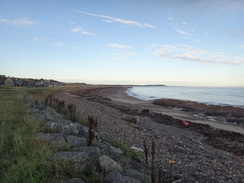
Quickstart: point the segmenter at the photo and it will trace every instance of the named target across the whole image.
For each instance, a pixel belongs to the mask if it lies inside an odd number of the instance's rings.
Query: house
[[[0,75],[0,85],[4,85],[4,81],[6,80],[6,76],[4,75]]]
[[[4,81],[4,85],[7,86],[11,86],[11,87],[15,86],[15,85],[14,81],[10,78],[8,78]]]
[[[24,86],[25,83],[26,82],[20,79],[16,79],[15,81],[15,85],[18,87]]]

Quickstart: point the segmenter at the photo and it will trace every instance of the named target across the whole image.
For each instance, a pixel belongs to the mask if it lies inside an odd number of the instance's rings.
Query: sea
[[[176,99],[183,100],[192,101],[209,104],[222,105],[229,105],[237,107],[244,108],[244,87],[194,87],[174,86],[136,86],[129,88],[126,92],[129,96],[133,96],[133,97],[147,101],[149,100],[160,99]]]

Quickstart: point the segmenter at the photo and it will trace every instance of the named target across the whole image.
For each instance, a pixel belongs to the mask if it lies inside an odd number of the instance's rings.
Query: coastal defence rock
[[[125,175],[131,178],[139,180],[142,182],[150,182],[150,176],[144,173],[143,173],[131,168],[125,168]]]
[[[72,147],[79,147],[86,146],[87,144],[87,139],[83,137],[84,138],[82,138],[75,136],[70,135],[66,137],[67,143]]]
[[[50,158],[51,161],[60,163],[67,168],[67,170],[75,173],[74,178],[67,180],[63,180],[60,182],[67,183],[86,183],[81,179],[76,177],[77,173],[83,173],[91,167],[91,162],[94,163],[93,166],[99,167],[102,169],[97,170],[100,177],[104,174],[101,171],[105,170],[105,175],[106,182],[111,182],[118,183],[129,182],[136,183],[141,181],[141,178],[136,180],[141,173],[134,170],[126,170],[126,174],[121,174],[123,171],[123,167],[117,161],[125,158],[124,153],[120,148],[113,147],[111,144],[105,141],[101,141],[94,143],[97,146],[87,146],[87,142],[88,128],[76,122],[74,123],[69,120],[63,119],[61,114],[58,114],[56,111],[49,107],[33,104],[34,110],[32,110],[44,123],[44,130],[50,133],[36,133],[36,141],[42,141],[57,149],[65,149],[70,151],[59,151],[51,155]],[[99,134],[94,130],[96,138]]]
[[[37,139],[35,140],[42,141],[48,143],[51,147],[58,148],[64,147],[66,143],[65,139],[63,138],[61,134],[57,133],[52,134],[44,133],[40,133],[42,132],[38,133],[37,133],[35,137]]]
[[[84,147],[75,147],[70,150],[73,152],[83,152],[87,154],[89,158],[90,157],[94,157],[102,155],[101,154],[101,153],[100,149],[96,146],[88,146]]]
[[[63,183],[86,183],[84,181],[79,178],[74,178],[72,179],[63,181]]]
[[[116,162],[108,156],[106,155],[102,155],[104,156],[100,156],[99,159],[99,164],[102,170],[105,170],[105,172],[110,172],[114,171],[121,172],[123,171],[123,168]]]
[[[110,157],[114,159],[114,160],[118,160],[122,158],[124,155],[123,151],[119,148],[118,148],[111,146],[110,145],[109,150]]]
[[[106,183],[141,183],[141,181],[125,176],[121,175],[119,172],[113,171],[111,172],[107,175],[105,179],[106,181]]]
[[[67,152],[61,151],[54,153],[51,157],[51,159],[56,161],[57,160],[63,160],[69,163],[70,166],[77,172],[82,172],[86,169],[88,168],[89,159],[85,152]]]

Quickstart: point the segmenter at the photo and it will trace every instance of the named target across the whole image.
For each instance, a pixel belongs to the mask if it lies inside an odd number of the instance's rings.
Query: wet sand
[[[127,95],[125,92],[128,89],[125,87],[115,87],[117,88],[112,88],[104,89],[99,91],[99,95],[110,99],[113,101],[117,102],[122,103],[125,105],[129,104],[134,106],[136,108],[141,110],[144,109],[148,109],[153,112],[159,113],[171,116],[174,118],[179,119],[185,121],[189,121],[195,123],[206,124],[211,126],[212,127],[219,129],[236,132],[239,133],[244,134],[244,127],[243,127],[239,125],[231,124],[227,124],[222,121],[211,121],[211,120],[198,117],[194,116],[192,113],[181,111],[166,107],[160,106],[153,104],[153,101],[146,101],[135,98]]]

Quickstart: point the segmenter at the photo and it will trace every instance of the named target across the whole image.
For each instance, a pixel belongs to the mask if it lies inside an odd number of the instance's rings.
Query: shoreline
[[[93,116],[97,117],[98,121],[98,132],[100,137],[104,140],[109,142],[118,141],[128,146],[143,149],[143,141],[146,140],[149,146],[154,141],[156,145],[156,166],[168,174],[173,170],[175,174],[179,175],[185,182],[190,182],[193,180],[200,182],[237,182],[243,180],[243,155],[244,151],[243,134],[214,128],[209,125],[189,122],[189,125],[184,125],[183,121],[179,119],[153,111],[162,110],[162,107],[127,96],[124,92],[127,88],[111,87],[103,87],[83,88],[57,93],[54,96],[65,101],[66,104],[73,104],[77,106],[77,111],[82,117]],[[173,165],[169,165],[169,159],[177,162]],[[144,108],[149,106],[153,108]]]
[[[175,108],[171,108],[163,106],[161,106],[153,104],[155,100],[146,101],[127,95],[125,91],[129,88],[125,87],[116,87],[114,88],[103,89],[99,91],[98,90],[98,94],[104,97],[106,97],[116,102],[121,102],[125,105],[129,104],[132,105],[139,107],[142,111],[143,108],[147,108],[153,112],[159,113],[171,116],[174,118],[179,119],[185,121],[189,121],[194,123],[205,124],[206,124],[218,129],[236,132],[237,133],[244,134],[244,127],[240,125],[238,125],[231,123],[225,123],[222,121],[218,120],[212,121],[215,119],[211,118],[209,119],[205,117],[200,117],[188,111],[179,111],[177,107]],[[177,102],[181,101],[182,102],[189,103],[189,101],[179,100],[177,100]],[[171,99],[158,99],[161,100],[171,101]],[[209,104],[205,106],[209,107]],[[203,103],[199,103],[197,104],[201,104]]]
[[[189,102],[194,102],[201,103],[207,105],[213,105],[226,106],[240,108],[244,109],[244,105],[243,101],[241,104],[241,99],[237,102],[236,100],[232,101],[228,100],[223,100],[223,97],[228,97],[226,96],[222,96],[220,101],[220,98],[218,98],[214,103],[213,101],[208,99],[203,96],[199,95],[199,97],[191,97],[191,95],[184,95],[176,93],[175,95],[168,95],[168,90],[166,90],[166,95],[161,97],[162,96],[158,97],[156,92],[155,97],[153,94],[149,96],[150,95],[144,96],[146,95],[141,96],[134,93],[128,90],[128,95],[145,101],[149,101],[161,99],[170,100],[179,100]],[[227,88],[225,87],[198,87],[190,86],[189,88],[197,88],[195,89],[203,88],[201,89],[210,88]],[[181,88],[187,88],[189,87],[183,86],[168,86],[170,89],[175,87],[177,90],[181,90]],[[140,86],[136,86],[134,87],[139,88]],[[203,91],[206,92],[212,92],[210,91]],[[193,95],[197,94],[198,93],[193,93]],[[142,86],[144,88],[146,88],[146,86]],[[166,86],[162,88],[167,88]],[[244,90],[243,86],[239,88],[243,88]],[[212,93],[215,95],[216,95],[216,93]],[[175,92],[175,90],[171,91],[174,92]],[[232,88],[236,88],[238,87],[234,87]],[[201,90],[200,93],[202,92]],[[200,101],[199,99],[200,97]]]

